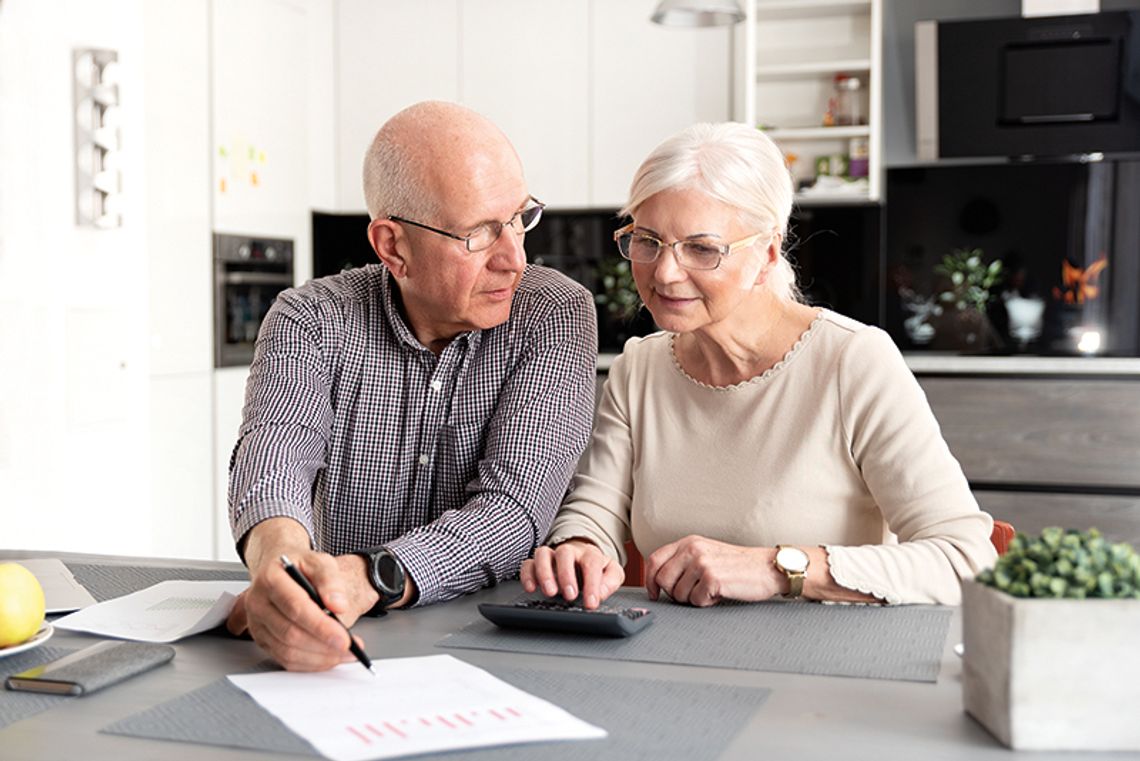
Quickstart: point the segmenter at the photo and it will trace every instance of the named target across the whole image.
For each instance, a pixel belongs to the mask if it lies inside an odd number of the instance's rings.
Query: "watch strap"
[[[789,582],[789,591],[782,596],[788,599],[796,599],[802,597],[804,584],[806,576],[806,568],[803,570],[794,570],[786,568],[780,564],[778,559],[780,551],[785,547],[781,545],[776,545],[777,558],[774,562],[778,570],[784,573]]]

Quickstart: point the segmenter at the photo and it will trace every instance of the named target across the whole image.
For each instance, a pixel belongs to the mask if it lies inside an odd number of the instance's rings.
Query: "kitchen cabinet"
[[[337,43],[335,53],[336,126],[334,163],[336,170],[335,210],[360,211],[365,209],[362,186],[363,158],[377,129],[395,113],[417,101],[432,99],[459,101],[460,0],[338,0],[335,23]],[[503,33],[501,28],[482,46],[483,55],[496,48]],[[519,88],[506,88],[519,94]]]
[[[550,206],[566,208],[590,203],[589,162],[589,6],[583,3],[568,3],[563,0],[498,0],[493,3],[465,2],[461,19],[460,92],[462,102],[491,119],[506,133],[519,153],[531,192]]]
[[[877,201],[881,198],[882,128],[882,0],[746,0],[746,17],[740,35],[738,113],[744,122],[764,127],[789,158],[798,185],[816,177],[816,159],[850,155],[857,144],[867,147],[867,192],[800,193],[800,203],[832,203]],[[857,105],[858,123],[823,126],[823,117],[836,93],[836,76],[843,74],[859,79],[860,89],[850,94]]]
[[[554,208],[612,208],[623,204],[635,167],[663,138],[696,121],[724,121],[731,115],[732,37],[730,30],[664,28],[649,21],[654,0],[595,0],[573,3],[550,0],[501,0],[493,4],[462,0],[381,3],[347,0],[337,6],[337,210],[360,211],[365,207],[360,187],[361,159],[376,129],[390,116],[411,103],[430,98],[458,101],[486,115],[503,129],[519,152],[531,191]]]
[[[731,83],[733,41],[730,27],[692,28],[665,27],[649,21],[657,0],[592,0],[592,32],[590,42],[590,205],[598,207],[621,207],[627,199],[629,185],[637,168],[654,147],[670,135],[697,122],[720,122],[730,118],[732,98]]]
[[[1140,397],[1140,375],[1111,376],[1017,375],[986,377],[955,374],[917,376],[941,427],[949,447],[961,464],[982,507],[1019,530],[1037,532],[1048,524],[1081,529],[1096,526],[1112,539],[1140,542]]]
[[[228,508],[228,476],[230,456],[237,442],[242,415],[246,383],[249,375],[249,368],[241,367],[219,369],[214,373],[212,390],[214,399],[212,423],[213,431],[213,467],[217,477],[214,483],[215,526],[214,541],[214,560],[239,560],[229,525]]]

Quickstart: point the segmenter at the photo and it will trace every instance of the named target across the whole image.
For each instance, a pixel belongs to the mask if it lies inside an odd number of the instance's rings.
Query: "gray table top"
[[[515,582],[439,605],[394,613],[382,619],[362,621],[356,628],[372,657],[420,655],[445,652],[478,666],[531,668],[557,672],[591,673],[770,688],[771,696],[724,752],[723,759],[761,758],[811,760],[907,758],[946,759],[1076,758],[1079,754],[1011,753],[961,710],[961,661],[952,652],[961,628],[956,614],[945,648],[941,673],[936,684],[815,676],[472,650],[437,649],[433,643],[478,617],[477,603],[510,600],[520,592]],[[154,758],[253,761],[275,757],[257,752],[99,734],[99,728],[212,682],[225,674],[246,671],[265,657],[253,643],[200,634],[176,644],[177,656],[170,666],[136,677],[126,685],[77,699],[0,730],[0,757],[25,761],[72,758],[150,761]],[[237,564],[0,550],[0,559],[58,557],[66,561],[196,568],[240,568]],[[57,631],[51,644],[78,648],[95,640],[85,635]],[[1097,759],[1140,758],[1140,754],[1097,754]],[[681,720],[685,717],[660,717],[663,722]]]

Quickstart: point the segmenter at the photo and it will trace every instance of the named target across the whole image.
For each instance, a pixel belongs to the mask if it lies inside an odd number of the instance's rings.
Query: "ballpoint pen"
[[[287,556],[281,555],[280,560],[286,572],[308,595],[313,602],[321,608],[323,612],[343,627],[350,637],[350,651],[371,674],[376,675],[372,670],[372,662],[362,648],[357,644],[348,627],[341,622],[332,611],[327,608],[310,582],[298,568],[291,562]]]

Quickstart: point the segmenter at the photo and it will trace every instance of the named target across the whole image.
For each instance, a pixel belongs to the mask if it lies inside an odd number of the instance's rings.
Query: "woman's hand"
[[[608,557],[592,542],[582,539],[573,539],[562,543],[553,548],[545,546],[537,548],[533,559],[525,560],[520,570],[520,580],[524,589],[529,593],[539,590],[549,598],[560,594],[568,601],[574,601],[579,595],[578,581],[580,576],[583,608],[593,609],[619,588],[624,580],[624,571],[618,563]]]
[[[650,599],[656,600],[662,590],[675,601],[701,607],[714,605],[723,599],[746,601],[766,600],[784,591],[787,579],[774,566],[775,549],[767,547],[747,547],[730,544],[694,535],[660,547],[646,559],[646,585]]]

